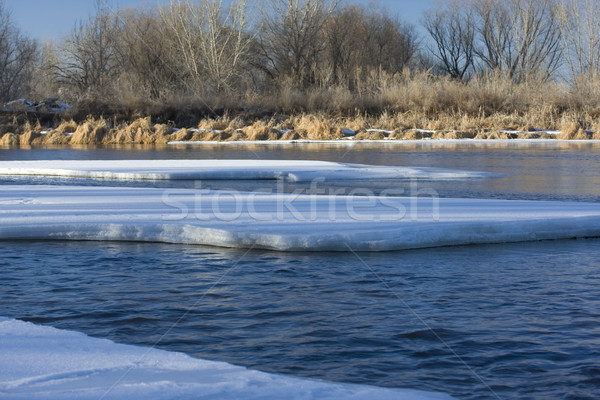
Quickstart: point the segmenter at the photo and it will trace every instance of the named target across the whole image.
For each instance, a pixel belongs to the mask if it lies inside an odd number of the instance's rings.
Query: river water
[[[382,253],[284,253],[148,243],[42,242],[0,242],[0,315],[70,329],[124,343],[156,347],[271,372],[336,381],[441,391],[463,399],[594,399],[600,391],[600,239],[453,247]],[[494,198],[600,202],[600,143],[532,142],[446,143],[433,141],[424,143],[333,145],[221,145],[154,147],[45,148],[0,150],[0,160],[35,159],[142,159],[203,158],[313,159],[372,164],[420,166],[495,172],[500,178],[445,182],[421,181],[418,186],[436,190],[443,197]],[[127,182],[50,179],[54,184],[197,186],[197,182]],[[326,182],[328,187],[367,187],[375,192],[391,187],[410,189],[408,182]],[[204,187],[253,190],[257,182],[203,182]],[[43,179],[1,178],[0,185],[8,183],[48,183]]]

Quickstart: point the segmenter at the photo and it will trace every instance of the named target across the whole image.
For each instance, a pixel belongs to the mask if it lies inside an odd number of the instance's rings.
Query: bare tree
[[[75,87],[81,95],[89,94],[96,95],[106,98],[110,93],[113,84],[119,72],[116,54],[117,43],[116,36],[116,19],[105,9],[98,7],[97,14],[85,23],[81,22],[72,32],[61,48],[61,61],[56,65],[57,79],[61,82]]]
[[[35,70],[32,79],[31,96],[36,99],[41,99],[59,96],[63,98],[67,98],[69,94],[64,91],[56,80],[55,72],[55,67],[58,63],[59,58],[56,47],[53,41],[47,39],[41,46],[38,55]]]
[[[490,70],[495,70],[505,74],[516,82],[521,82],[533,76],[544,79],[550,78],[560,65],[560,30],[558,25],[557,6],[554,0],[474,0],[474,9],[478,18],[477,27],[479,41],[476,45],[475,52],[481,62]]]
[[[572,78],[576,78],[582,75],[596,75],[600,74],[600,6],[595,0],[568,0],[559,7],[559,17],[564,57],[571,73]]]
[[[464,0],[453,0],[444,6],[437,4],[435,8],[426,12],[424,16],[423,24],[435,44],[435,50],[431,51],[441,64],[441,69],[453,78],[462,80],[469,76],[473,69],[474,63],[475,22],[472,9]]]
[[[359,54],[357,47],[364,28],[364,8],[354,5],[336,10],[327,21],[324,27],[324,35],[326,43],[325,57],[327,64],[327,68],[333,84],[339,84],[345,81],[350,85],[349,79],[352,72],[356,67]]]
[[[386,10],[373,8],[368,10],[364,6],[350,5],[337,8],[330,13],[325,20],[318,42],[323,45],[323,50],[311,60],[313,68],[308,71],[315,71],[315,82],[307,81],[308,85],[314,83],[324,86],[344,84],[350,91],[355,88],[358,80],[364,79],[364,76],[374,71],[382,71],[392,74],[400,72],[407,66],[412,63],[418,50],[417,36],[411,24],[405,24],[396,17],[390,16]],[[294,78],[298,76],[290,73]],[[284,57],[284,61],[290,61]],[[298,63],[303,59],[297,59]]]
[[[129,87],[130,91],[136,91],[139,95],[154,98],[164,97],[174,92],[181,83],[178,79],[176,69],[172,64],[175,55],[169,45],[164,27],[157,14],[135,9],[129,9],[118,12],[117,44],[116,49],[118,61],[121,70],[120,85]]]
[[[169,8],[161,12],[162,20],[169,29],[186,74],[194,88],[217,93],[234,90],[244,78],[245,70],[248,63],[248,53],[253,38],[246,32],[249,21],[246,11],[246,1],[242,0],[225,10],[221,0],[202,0],[196,4],[191,4],[186,1],[172,0]]]
[[[315,80],[314,73],[320,56],[325,50],[324,26],[328,18],[337,6],[338,0],[268,0],[269,6],[263,8],[271,11],[263,13],[260,35],[260,40],[264,57],[266,61],[265,70],[272,76],[289,76],[298,84],[304,87],[312,85]]]
[[[412,26],[403,24],[399,19],[391,16],[384,11],[373,11],[367,16],[366,25],[367,33],[365,37],[370,39],[365,43],[366,57],[363,61],[363,65],[373,68],[381,68],[387,72],[394,73],[401,72],[404,67],[409,65],[417,51],[417,36]]]
[[[4,2],[0,0],[0,100],[5,101],[11,100],[18,96],[23,96],[29,89],[29,84],[31,80],[31,76],[37,55],[37,47],[35,42],[21,35],[17,28],[12,24],[9,14],[4,7]]]

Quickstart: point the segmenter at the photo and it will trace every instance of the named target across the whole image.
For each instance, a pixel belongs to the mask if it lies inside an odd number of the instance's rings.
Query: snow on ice
[[[105,339],[91,338],[81,333],[63,330],[0,317],[0,398],[7,400],[32,400],[141,399],[221,399],[307,399],[332,400],[343,399],[446,400],[452,398],[445,394],[406,389],[390,389],[368,386],[333,383],[269,374],[223,363],[192,358],[184,354],[128,345],[117,344]]]
[[[70,186],[4,185],[0,194],[0,239],[33,239],[153,241],[244,248],[259,248],[290,251],[380,251],[456,245],[509,242],[586,237],[600,237],[600,204],[584,203],[437,198],[434,194],[423,191],[419,197],[369,196],[363,193],[343,195],[309,195],[254,192],[215,191],[190,189],[123,188]]]
[[[264,160],[89,160],[53,160],[51,161],[0,161],[0,175],[26,175],[135,180],[181,180],[185,179],[208,180],[248,180],[279,179],[291,181],[309,181],[316,178],[322,178],[334,180],[397,179],[452,179],[485,178],[498,176],[490,173],[418,167],[377,166],[320,161]]]

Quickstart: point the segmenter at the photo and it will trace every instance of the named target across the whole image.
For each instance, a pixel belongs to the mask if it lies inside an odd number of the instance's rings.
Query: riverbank
[[[21,118],[16,115],[4,115],[4,122],[0,128],[0,146],[13,146],[84,144],[150,144],[154,145],[191,142],[290,141],[306,140],[317,141],[358,140],[378,141],[383,140],[462,139],[498,140],[519,139],[600,140],[600,130],[591,125],[579,122],[576,117],[566,115],[554,122],[548,122],[544,125],[526,124],[522,117],[517,115],[493,115],[488,117],[452,119],[450,115],[442,114],[431,118],[415,113],[400,113],[392,115],[385,114],[375,117],[356,116],[352,117],[332,117],[319,114],[273,115],[266,117],[247,115],[207,117],[183,127],[172,121],[147,117],[120,120],[116,118],[92,117],[79,121],[68,116],[55,116],[51,119]]]

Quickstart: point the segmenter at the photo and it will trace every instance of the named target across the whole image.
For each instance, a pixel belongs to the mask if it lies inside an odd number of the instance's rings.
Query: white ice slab
[[[317,178],[334,180],[406,179],[410,178],[429,179],[453,179],[484,178],[497,176],[492,173],[412,167],[378,166],[320,161],[288,160],[67,160],[42,161],[0,161],[0,175],[27,175],[132,180],[265,180],[310,181]]]
[[[0,399],[84,400],[113,399],[145,400],[176,399],[288,399],[367,399],[434,400],[451,399],[449,395],[406,389],[388,389],[369,386],[342,384],[295,378],[255,371],[225,363],[195,359],[184,354],[140,347],[117,344],[105,339],[92,338],[80,333],[52,328],[0,317]]]
[[[582,203],[458,199],[436,199],[431,192],[421,189],[416,197],[367,197],[368,191],[357,191],[348,195],[314,195],[251,193],[173,189],[48,186],[6,186],[0,191],[0,239],[47,239],[153,241],[171,243],[198,244],[242,248],[259,248],[290,251],[380,251],[469,244],[512,242],[583,237],[600,237],[600,204]]]

